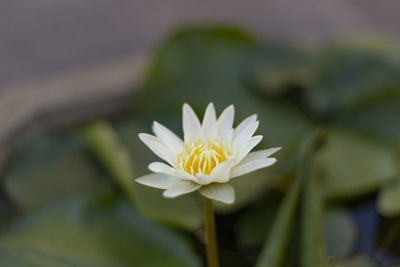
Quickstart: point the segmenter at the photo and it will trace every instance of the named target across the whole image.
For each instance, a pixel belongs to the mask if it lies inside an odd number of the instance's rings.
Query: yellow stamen
[[[220,163],[226,161],[229,156],[233,154],[229,147],[223,147],[222,143],[218,140],[205,142],[205,141],[199,139],[194,142],[185,142],[184,151],[178,154],[177,161],[177,165],[183,170],[191,175],[195,175],[199,173],[204,174],[210,174],[215,167]]]

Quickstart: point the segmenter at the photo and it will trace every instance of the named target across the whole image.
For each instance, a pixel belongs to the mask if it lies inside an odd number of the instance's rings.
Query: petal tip
[[[267,155],[267,159],[270,155],[272,155],[280,151],[281,149],[282,151],[282,147],[280,146],[281,147],[276,147],[268,149],[268,150],[272,151]]]
[[[158,126],[159,128],[159,123],[157,121],[153,121],[152,126],[153,133],[156,133]]]
[[[209,110],[210,108],[210,110],[215,112],[215,108],[213,102],[210,102],[207,106],[206,111],[206,113],[208,109]]]
[[[155,172],[153,169],[154,165],[155,167],[155,162],[151,162],[153,163],[148,164],[148,168],[150,171]]]
[[[153,138],[156,138],[152,135],[147,133],[139,133],[138,136],[141,141],[146,144],[146,142],[147,142]]]
[[[261,135],[257,135],[252,137],[253,138],[256,140],[258,141],[256,142],[261,142],[263,138],[263,136]]]
[[[186,102],[185,102],[182,107],[183,110],[188,110],[186,109],[192,110],[192,107]]]
[[[265,167],[268,167],[276,163],[277,161],[277,159],[275,158],[268,158],[271,160],[267,166]]]
[[[164,190],[166,191],[163,191],[163,197],[168,198],[172,198],[177,197],[171,194],[170,193],[168,190]]]
[[[146,185],[143,181],[142,177],[138,177],[140,178],[133,178],[134,181],[140,184],[145,185]]]
[[[235,200],[235,196],[233,199],[229,201],[224,201],[226,202],[222,201],[221,200],[222,203],[229,204],[233,204]]]
[[[141,141],[144,141],[146,139],[146,135],[148,134],[144,133],[139,133],[138,136]]]

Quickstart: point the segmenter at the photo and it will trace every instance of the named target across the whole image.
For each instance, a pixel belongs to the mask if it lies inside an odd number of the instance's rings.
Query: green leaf
[[[282,266],[287,248],[291,237],[291,233],[292,223],[295,217],[296,210],[300,196],[301,186],[301,179],[296,179],[292,185],[284,200],[276,217],[274,223],[270,232],[269,237],[263,248],[261,253],[258,258],[256,266],[259,267],[271,266],[275,267]]]
[[[117,201],[106,202],[85,197],[72,199],[60,200],[47,207],[25,215],[13,224],[3,235],[0,241],[0,266],[32,266],[54,267],[60,266],[111,266],[200,266],[200,262],[195,254],[181,238],[172,232],[151,222],[146,220],[133,211],[125,202]]]
[[[102,122],[88,126],[87,133],[94,155],[98,158],[102,165],[121,188],[125,194],[133,203],[137,203],[140,210],[148,217],[163,223],[189,230],[196,230],[201,226],[203,219],[200,197],[195,193],[172,199],[167,199],[162,196],[162,191],[135,183],[134,179],[149,172],[146,167],[156,159],[152,153],[145,145],[141,143],[137,135],[139,132],[140,124],[136,122],[132,122],[124,120],[117,128],[119,136],[108,123]]]
[[[352,220],[349,212],[344,209],[333,208],[335,209],[327,209],[323,218],[323,231],[327,258],[332,259],[338,259],[350,254],[356,240],[357,234],[356,226]],[[276,198],[267,198],[266,201],[256,207],[248,209],[242,213],[237,224],[236,231],[239,241],[242,246],[250,247],[257,246],[263,242],[268,237],[275,217],[276,217],[278,209],[278,199]]]
[[[316,160],[318,169],[321,173],[322,181],[321,185],[327,197],[332,198],[348,198],[357,196],[371,192],[383,184],[389,179],[394,176],[398,168],[393,150],[385,145],[363,135],[345,130],[334,129],[329,133],[327,145],[320,151]]]
[[[400,215],[400,175],[398,174],[391,179],[390,179],[384,187],[382,187],[379,193],[378,198],[377,204],[379,212],[383,215],[389,217],[395,217]]]
[[[302,152],[301,152],[295,179],[281,205],[268,238],[263,247],[256,264],[257,267],[262,267],[266,266],[273,267],[277,267],[282,266],[291,236],[293,225],[293,223],[299,202],[302,189],[304,183],[309,177],[311,165],[311,158],[315,150],[319,147],[321,140],[321,133],[318,131],[310,137],[307,140],[303,145]]]
[[[325,212],[324,221],[324,237],[327,257],[331,259],[337,259],[342,258],[350,254],[352,250],[356,240],[357,236],[357,231],[356,226],[352,219],[350,214],[347,210],[343,209],[336,208],[334,209],[329,209]]]
[[[132,180],[134,175],[130,161],[129,155],[121,145],[114,131],[110,125],[102,120],[88,124],[85,128],[85,134],[89,147],[107,172],[124,192],[126,196],[133,204],[137,204],[138,200],[137,201],[136,185]]]
[[[82,138],[72,133],[54,134],[41,135],[27,138],[18,145],[11,158],[11,162],[4,175],[4,181],[6,193],[14,200],[21,209],[30,209],[39,206],[44,202],[51,201],[60,197],[81,192],[108,192],[112,190],[110,184],[104,175],[99,171],[85,152],[85,146]]]
[[[327,265],[325,254],[325,250],[322,227],[322,222],[323,202],[318,185],[317,175],[312,170],[313,163],[312,158],[313,154],[308,154],[299,169],[299,178],[303,180],[304,188],[302,204],[301,223],[301,231],[300,244],[301,251],[300,256],[301,266],[306,267],[319,267]],[[308,152],[312,153],[313,151]]]

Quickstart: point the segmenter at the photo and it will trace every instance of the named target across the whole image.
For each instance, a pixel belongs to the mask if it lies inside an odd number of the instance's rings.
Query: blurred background
[[[320,195],[315,198],[322,215],[312,220],[322,230],[313,234],[322,240],[321,258],[339,266],[376,266],[400,263],[400,158],[400,49],[400,2],[393,0],[381,2],[370,0],[329,1],[325,0],[277,1],[164,1],[96,1],[2,0],[0,4],[0,234],[0,264],[6,266],[158,266],[201,266],[204,260],[201,203],[196,195],[174,200],[164,200],[159,191],[146,189],[133,183],[131,179],[147,172],[146,167],[154,158],[136,139],[139,131],[150,132],[151,121],[156,120],[180,133],[180,110],[183,102],[189,102],[200,116],[210,101],[215,102],[218,112],[233,102],[238,112],[236,122],[254,112],[259,114],[264,147],[284,146],[277,165],[270,170],[257,172],[236,184],[238,201],[232,207],[220,206],[217,221],[220,228],[221,255],[223,266],[251,266],[262,261],[258,257],[279,213],[279,209],[295,179],[299,162],[303,162],[301,149],[316,128],[323,128],[327,133],[325,143],[315,154]],[[306,266],[307,251],[298,248],[303,246],[286,246],[284,255],[292,255],[281,266]],[[289,238],[294,243],[303,238],[300,234]],[[302,218],[315,215],[300,214],[292,215]],[[289,225],[300,227],[294,218]],[[305,191],[304,195],[314,196],[313,192]]]
[[[240,1],[231,1],[228,7],[224,1],[127,1],[119,0],[111,2],[107,1],[53,1],[39,0],[34,2],[3,0],[1,4],[1,84],[2,88],[13,82],[45,76],[84,65],[97,63],[151,50],[172,31],[187,25],[202,23],[223,23],[242,27],[253,32],[262,38],[294,39],[304,42],[311,42],[346,36],[361,35],[377,35],[383,37],[398,39],[400,33],[397,13],[399,2],[394,0],[387,1],[383,4],[375,1],[325,1],[303,0],[299,2],[287,1],[251,1],[247,3]]]

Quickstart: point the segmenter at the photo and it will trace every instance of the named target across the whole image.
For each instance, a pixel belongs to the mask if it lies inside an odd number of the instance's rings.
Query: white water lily
[[[252,136],[258,127],[257,115],[253,115],[241,122],[235,129],[232,127],[234,118],[234,105],[227,107],[217,120],[214,106],[211,102],[206,110],[202,124],[188,103],[183,105],[183,123],[184,141],[167,128],[157,122],[152,125],[155,136],[144,133],[139,134],[139,138],[159,157],[167,163],[154,162],[149,165],[149,169],[155,173],[146,175],[136,179],[139,183],[156,188],[165,189],[163,195],[168,198],[172,198],[198,190],[203,196],[229,204],[234,202],[235,194],[232,186],[226,182],[231,179],[273,164],[278,160],[268,157],[282,148],[276,147],[249,153],[262,139],[261,135]]]

